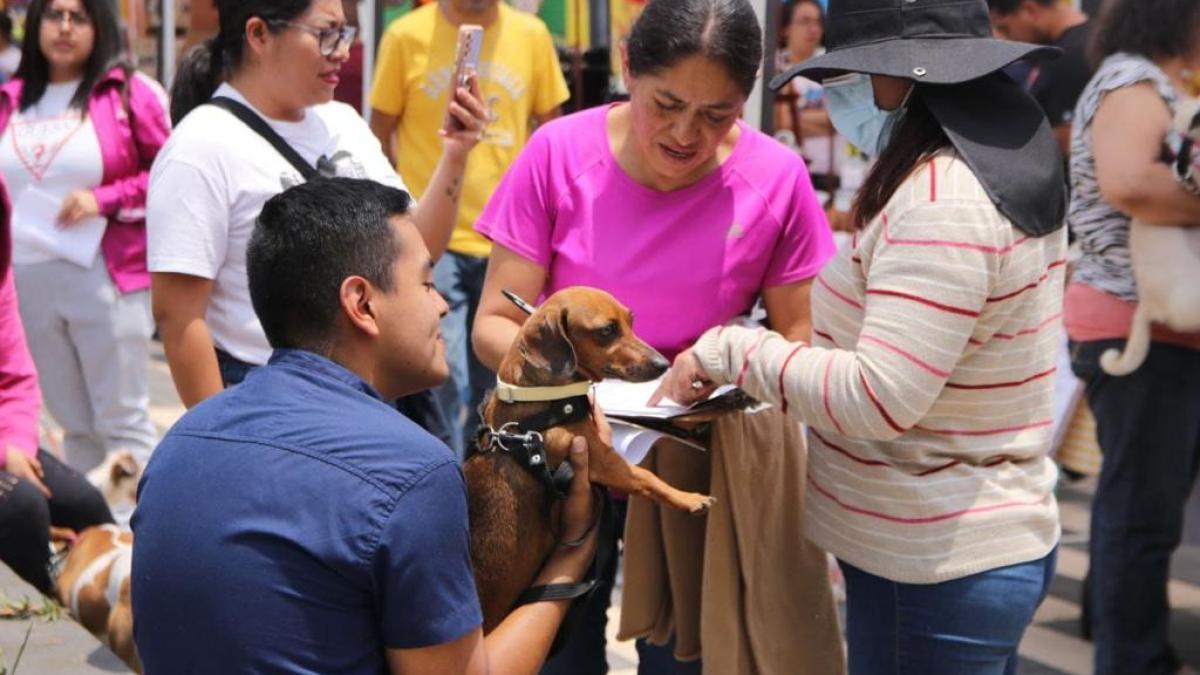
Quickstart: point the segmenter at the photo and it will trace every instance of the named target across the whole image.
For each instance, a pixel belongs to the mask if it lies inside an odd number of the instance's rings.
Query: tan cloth
[[[676,658],[689,662],[703,656],[703,672],[724,675],[836,675],[845,671],[842,641],[831,591],[825,553],[805,539],[803,521],[806,454],[803,436],[798,426],[773,410],[754,415],[736,414],[720,418],[714,425],[712,454],[706,455],[679,443],[661,441],[642,464],[679,489],[709,492],[719,500],[707,517],[692,516],[631,496],[626,527],[625,574],[619,639],[643,637],[655,644],[664,644],[676,634]]]

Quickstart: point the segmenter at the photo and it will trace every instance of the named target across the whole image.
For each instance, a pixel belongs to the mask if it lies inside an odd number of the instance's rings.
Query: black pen
[[[514,292],[508,289],[503,289],[502,292],[507,299],[508,299],[520,309],[531,315],[536,311],[535,307],[531,305]]]

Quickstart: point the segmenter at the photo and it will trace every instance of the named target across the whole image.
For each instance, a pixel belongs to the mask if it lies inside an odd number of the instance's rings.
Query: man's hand
[[[588,447],[586,439],[582,437],[575,437],[572,442],[569,455],[569,460],[574,471],[574,476],[563,509],[563,529],[562,542],[576,542],[586,537],[594,540],[596,511],[596,498],[589,479],[588,454]]]
[[[482,138],[486,128],[490,121],[490,113],[481,93],[478,75],[472,72],[468,77],[469,87],[457,87],[454,91],[454,98],[449,105],[450,115],[462,125],[461,129],[452,127],[448,124],[438,132],[443,138],[444,153],[449,157],[463,159]]]
[[[688,406],[708,398],[716,388],[693,351],[689,348],[676,357],[674,364],[664,377],[662,383],[649,400],[647,405],[656,406],[666,397],[682,405]]]
[[[48,498],[52,498],[52,493],[43,482],[44,474],[42,466],[38,460],[13,447],[7,447],[6,452],[6,458],[5,471],[20,479],[28,480]]]
[[[80,190],[71,193],[64,201],[58,217],[59,225],[66,227],[76,225],[84,219],[100,215],[99,205],[91,190]]]

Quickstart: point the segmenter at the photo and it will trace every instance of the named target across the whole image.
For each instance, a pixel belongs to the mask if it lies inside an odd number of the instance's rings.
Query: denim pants
[[[1169,607],[1167,593],[1170,559],[1181,540],[1185,506],[1200,467],[1200,350],[1153,342],[1144,365],[1125,377],[1110,377],[1099,368],[1098,359],[1106,349],[1123,347],[1122,339],[1071,344],[1072,370],[1085,381],[1088,402],[1096,420],[1098,441],[1104,458],[1093,502],[1090,541],[1090,578],[1091,623],[1097,675],[1129,674],[1154,675],[1173,673],[1180,664],[1168,642]]]
[[[450,379],[434,391],[441,410],[441,417],[450,423],[453,438],[451,446],[461,456],[473,437],[479,423],[477,410],[486,392],[494,386],[495,374],[478,360],[473,351],[470,336],[481,297],[488,259],[448,252],[436,263],[434,270],[434,284],[449,306],[448,314],[441,321],[441,330],[445,343]]]
[[[849,675],[1015,675],[1018,664],[1018,648],[1023,634],[1047,592],[1054,575],[1056,556],[1055,550],[1043,558],[935,584],[905,584],[879,577],[840,561],[847,588],[847,636]]]
[[[103,257],[98,254],[89,269],[61,260],[13,266],[21,314],[47,409],[63,429],[65,457],[70,466],[85,472],[100,464],[109,452],[128,450],[144,465],[157,443],[157,431],[149,415],[148,358],[153,325],[149,290],[121,293],[112,281]]]

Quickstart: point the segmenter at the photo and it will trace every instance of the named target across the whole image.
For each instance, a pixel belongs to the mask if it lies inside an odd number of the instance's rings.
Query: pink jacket
[[[121,293],[149,289],[150,281],[146,260],[146,240],[144,212],[150,166],[171,131],[164,93],[141,78],[128,78],[128,115],[122,94],[127,78],[124,68],[116,67],[109,71],[96,85],[89,101],[88,112],[98,136],[103,162],[102,184],[92,190],[102,213],[109,221],[100,245],[111,279]],[[19,103],[23,82],[15,78],[0,87],[0,134],[6,128]]]
[[[35,367],[27,345],[19,313],[16,292],[10,265],[11,245],[9,227],[10,205],[5,185],[0,181],[0,261],[0,469],[5,468],[7,448],[11,446],[31,456],[36,455],[38,439],[38,421],[41,397]]]

